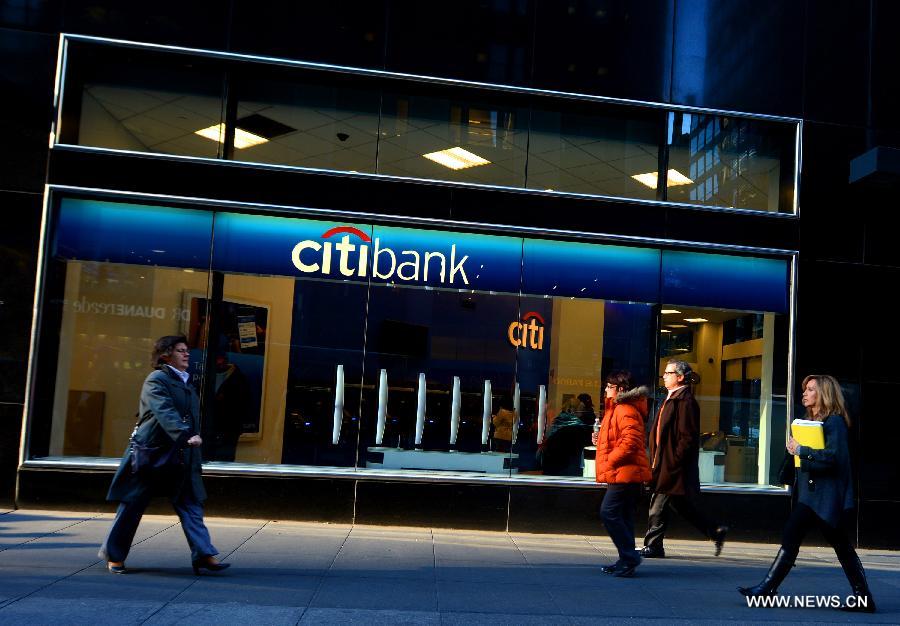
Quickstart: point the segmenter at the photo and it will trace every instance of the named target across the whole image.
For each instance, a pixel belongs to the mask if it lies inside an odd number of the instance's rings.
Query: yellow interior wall
[[[186,290],[206,294],[208,275],[203,272],[188,272],[184,270],[85,262],[70,262],[67,266],[66,294],[64,303],[50,454],[61,455],[68,389],[105,392],[100,456],[118,456],[123,453],[134,425],[142,382],[151,370],[150,359],[154,339],[164,335],[179,334],[184,331],[181,319],[182,293]],[[117,305],[152,307],[154,315],[150,317],[116,314]],[[107,309],[94,312],[81,310],[96,305]]]
[[[269,307],[262,399],[261,433],[258,438],[242,437],[237,446],[235,461],[250,463],[281,463],[287,382],[289,362],[291,326],[293,311],[294,279],[286,278],[233,275],[226,275],[224,285],[224,299]]]
[[[186,329],[182,308],[186,305],[185,293],[206,297],[209,274],[173,269],[94,263],[69,262],[67,270],[50,451],[53,456],[63,455],[68,390],[100,391],[105,393],[100,456],[119,456],[123,453],[134,425],[142,383],[151,370],[150,359],[153,343],[160,336],[184,333]],[[280,463],[289,355],[294,283],[292,279],[228,275],[225,282],[224,298],[269,306],[268,330],[262,400],[261,435],[257,438],[240,440],[235,460],[254,463]],[[158,316],[116,315],[111,308],[121,304],[151,307]],[[107,305],[107,312],[84,312],[79,310],[95,304]]]
[[[601,371],[603,347],[604,312],[605,302],[596,300],[575,300],[554,298],[551,337],[550,374],[548,393],[548,399],[555,414],[560,409],[563,395],[590,393],[596,411],[600,411],[603,405],[601,399]]]

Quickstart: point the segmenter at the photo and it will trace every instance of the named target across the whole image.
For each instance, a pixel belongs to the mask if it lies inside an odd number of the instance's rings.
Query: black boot
[[[856,552],[851,547],[847,550],[836,551],[839,561],[855,595],[857,604],[853,606],[846,605],[840,608],[845,611],[873,613],[876,611],[874,600],[869,589],[863,567]]]
[[[755,586],[751,587],[738,587],[739,592],[745,596],[757,596],[776,595],[779,586],[790,570],[793,565],[797,555],[797,551],[789,551],[781,546],[770,568],[762,582]]]

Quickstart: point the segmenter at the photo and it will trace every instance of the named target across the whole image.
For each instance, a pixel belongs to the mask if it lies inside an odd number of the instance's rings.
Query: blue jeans
[[[150,489],[143,496],[132,502],[121,502],[111,528],[98,553],[99,557],[111,562],[124,562],[128,556],[138,525],[151,498]],[[186,487],[173,506],[181,522],[181,526],[191,550],[192,561],[219,554],[211,542],[209,532],[203,520],[203,506],[194,496],[190,488]]]
[[[627,565],[635,565],[641,560],[638,552],[635,548],[635,533],[634,528],[636,507],[641,495],[641,483],[610,483],[601,505],[600,514],[609,535],[617,548],[620,562]]]

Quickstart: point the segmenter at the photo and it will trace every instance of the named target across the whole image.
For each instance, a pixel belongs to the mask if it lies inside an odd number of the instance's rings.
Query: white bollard
[[[455,445],[457,441],[460,415],[461,396],[460,383],[460,378],[454,375],[453,380],[451,410],[451,414],[450,437],[449,441],[450,445]]]
[[[491,420],[492,402],[492,390],[490,380],[485,380],[484,383],[483,409],[482,420],[482,446],[486,446],[488,443]]]
[[[515,385],[513,400],[513,408],[514,418],[512,428],[511,446],[516,443],[518,433],[520,417],[520,387],[518,382]]]
[[[424,373],[420,373],[418,380],[417,406],[416,417],[415,442],[415,446],[421,446],[424,427],[426,406],[426,382]]]
[[[388,389],[386,368],[380,370],[378,397],[378,403],[377,420],[375,444],[378,446],[382,446],[387,411]]]
[[[333,430],[332,443],[336,446],[339,442],[343,415],[344,401],[344,373],[343,364],[338,364],[337,368],[335,390],[335,398],[333,422]]]
[[[546,389],[545,385],[540,385],[539,393],[538,416],[538,420],[537,443],[540,444],[544,437],[544,433],[546,425]]]

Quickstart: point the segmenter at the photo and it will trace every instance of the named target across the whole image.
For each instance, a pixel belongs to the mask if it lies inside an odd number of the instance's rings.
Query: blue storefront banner
[[[443,288],[556,297],[571,297],[784,313],[788,312],[789,264],[787,260],[577,242],[558,241],[293,218],[63,198],[60,205],[53,251],[57,258],[208,269],[212,247],[212,270],[230,273],[271,275],[419,287]]]
[[[523,293],[640,302],[657,302],[659,291],[660,251],[656,249],[544,240],[524,240]]]
[[[206,211],[168,207],[65,198],[60,202],[53,253],[57,258],[198,269],[208,267],[212,235],[213,213]]]
[[[344,222],[337,223],[277,217],[219,212],[216,216],[213,268],[218,271],[280,275],[402,285],[489,291],[519,292],[522,240],[518,238],[378,226]]]
[[[675,251],[664,251],[662,259],[662,285],[661,302],[666,304],[681,305],[763,312],[788,313],[789,304],[789,265],[787,260]]]

